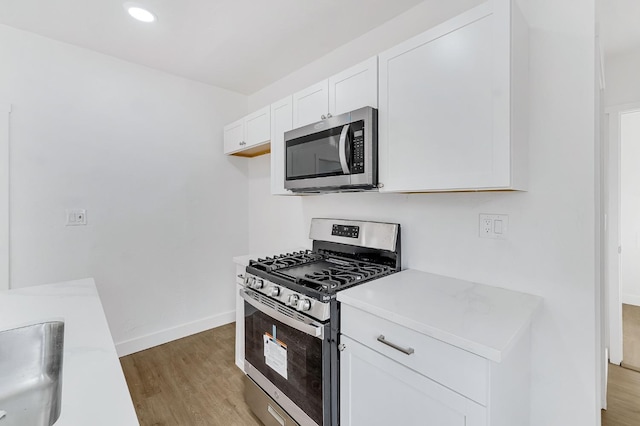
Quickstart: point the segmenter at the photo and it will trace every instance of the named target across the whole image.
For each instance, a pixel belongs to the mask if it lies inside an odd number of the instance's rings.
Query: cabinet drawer
[[[490,361],[461,349],[419,333],[392,322],[344,304],[342,304],[341,315],[341,332],[345,335],[452,390],[457,392],[485,406],[487,405],[490,368]],[[413,349],[412,354],[407,354],[386,344],[379,341],[380,336],[384,336],[384,340],[403,349]]]

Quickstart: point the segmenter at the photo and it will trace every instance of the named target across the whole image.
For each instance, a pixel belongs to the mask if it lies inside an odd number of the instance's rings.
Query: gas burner
[[[277,255],[273,257],[260,258],[256,260],[251,260],[249,265],[265,271],[270,272],[294,266],[321,260],[323,256],[315,253],[309,250],[302,251]]]
[[[356,284],[360,281],[368,280],[384,276],[394,271],[391,268],[383,265],[365,265],[353,263],[343,266],[335,266],[315,272],[306,274],[299,282],[299,284],[304,284],[307,282],[318,285],[326,291],[334,290],[340,287],[350,286]]]

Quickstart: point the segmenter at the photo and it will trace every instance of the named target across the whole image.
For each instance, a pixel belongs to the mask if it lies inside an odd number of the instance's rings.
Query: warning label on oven
[[[268,333],[263,334],[264,346],[264,351],[265,363],[284,378],[288,380],[287,373],[287,345],[274,338]]]

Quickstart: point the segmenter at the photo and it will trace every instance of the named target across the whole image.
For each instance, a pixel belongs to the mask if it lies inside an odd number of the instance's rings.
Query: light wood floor
[[[205,426],[260,426],[260,422],[250,411],[244,402],[242,380],[243,374],[234,364],[235,323],[227,325],[121,358],[122,366],[141,426]],[[602,426],[640,426],[640,373],[614,365],[609,365],[608,410],[602,412]]]
[[[602,426],[640,426],[640,372],[633,370],[638,370],[640,366],[640,307],[624,304],[622,305],[623,316],[623,366],[628,368],[610,364],[609,369],[607,403],[609,408],[602,412]]]
[[[141,426],[153,425],[158,426],[257,426],[262,424],[251,412],[244,401],[242,379],[244,374],[234,365],[235,331],[235,322],[224,326],[178,340],[121,358],[120,360]]]
[[[640,370],[640,307],[638,306],[623,304],[622,306],[623,320],[623,366],[634,369]]]
[[[609,377],[607,401],[608,409],[602,411],[602,426],[636,426],[640,425],[640,372],[631,370],[615,365],[609,364]]]

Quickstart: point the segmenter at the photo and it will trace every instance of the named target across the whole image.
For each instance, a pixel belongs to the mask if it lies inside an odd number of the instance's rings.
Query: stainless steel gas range
[[[247,374],[245,397],[253,412],[268,426],[302,425],[337,426],[339,417],[339,399],[340,305],[336,298],[337,292],[399,271],[401,267],[400,224],[330,219],[312,219],[310,233],[313,244],[312,250],[284,254],[251,261],[246,270],[244,285],[241,295],[245,302],[245,370]]]

